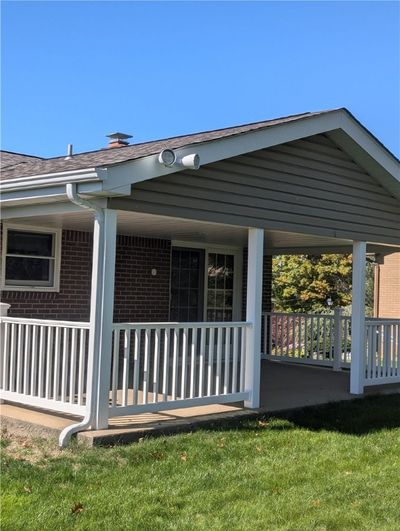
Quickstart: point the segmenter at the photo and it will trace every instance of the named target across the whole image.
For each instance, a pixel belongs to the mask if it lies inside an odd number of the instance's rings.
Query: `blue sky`
[[[327,108],[346,107],[394,153],[400,155],[400,4],[396,2],[163,2],[20,2],[2,1],[2,149],[47,156],[64,155],[68,143],[73,143],[75,152],[101,148],[107,144],[106,134],[117,130],[132,134],[137,142]]]

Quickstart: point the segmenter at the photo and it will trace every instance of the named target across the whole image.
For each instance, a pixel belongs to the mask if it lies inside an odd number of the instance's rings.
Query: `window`
[[[3,228],[2,284],[3,289],[35,291],[58,291],[60,258],[60,230],[54,230],[30,227],[26,228],[18,225],[8,225]]]
[[[232,321],[233,313],[234,274],[234,256],[232,255],[217,253],[208,253],[208,267],[207,274],[208,278],[207,301],[207,321]]]

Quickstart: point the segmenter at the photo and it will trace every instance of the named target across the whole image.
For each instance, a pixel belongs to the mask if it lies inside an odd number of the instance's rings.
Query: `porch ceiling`
[[[118,233],[124,234],[186,242],[193,242],[214,245],[225,245],[235,247],[243,247],[247,245],[247,228],[204,222],[126,211],[118,211]],[[291,254],[331,252],[351,252],[351,240],[271,230],[265,230],[265,254]],[[55,227],[74,230],[91,232],[93,228],[93,213],[83,210],[78,212],[29,217],[18,220],[21,224],[34,226]],[[395,248],[374,245],[368,249],[372,252],[394,252]],[[8,220],[14,224],[17,220]]]

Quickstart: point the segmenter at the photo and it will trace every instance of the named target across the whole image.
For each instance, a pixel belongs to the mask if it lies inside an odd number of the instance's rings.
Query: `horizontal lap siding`
[[[327,138],[321,135],[248,154],[205,166],[196,171],[180,172],[134,185],[132,198],[128,200],[112,200],[113,206],[145,212],[231,224],[351,238],[386,243],[400,243],[400,204],[375,179],[367,174]]]

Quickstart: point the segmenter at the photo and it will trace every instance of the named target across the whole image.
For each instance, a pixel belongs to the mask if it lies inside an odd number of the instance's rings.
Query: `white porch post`
[[[90,326],[90,339],[89,352],[93,352],[93,362],[94,394],[96,403],[95,410],[95,419],[93,428],[102,429],[108,427],[108,408],[110,380],[114,294],[117,212],[109,209],[103,209],[95,214],[93,240],[93,253]]]
[[[362,394],[364,389],[365,369],[365,283],[366,257],[366,242],[353,241],[352,268],[352,306],[351,329],[351,360],[350,383],[350,393],[355,394]]]
[[[246,321],[251,322],[253,326],[247,330],[246,343],[245,368],[245,390],[250,393],[249,399],[245,403],[245,407],[252,408],[258,408],[260,404],[260,386],[261,364],[261,337],[262,303],[263,261],[264,229],[249,228],[248,233],[248,258],[247,281],[247,290]]]

